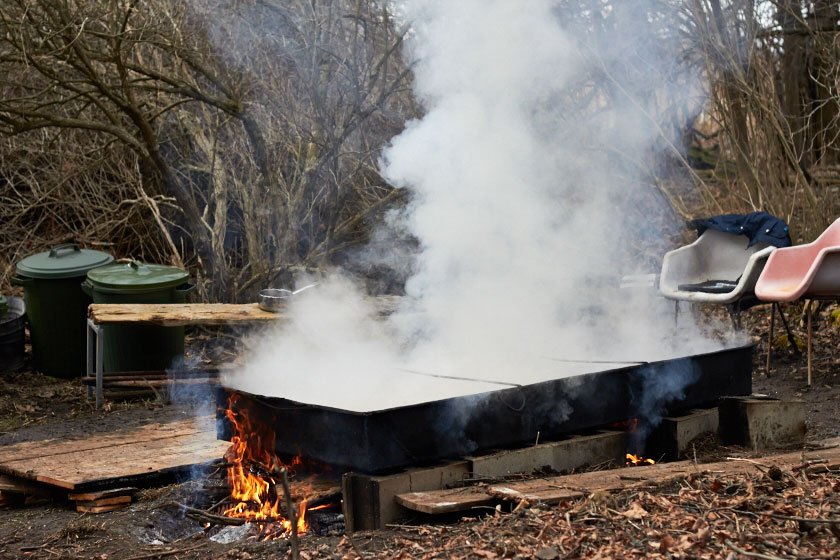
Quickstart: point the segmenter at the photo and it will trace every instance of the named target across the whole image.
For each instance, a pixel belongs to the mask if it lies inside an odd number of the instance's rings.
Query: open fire
[[[638,429],[640,422],[639,418],[632,418],[619,422],[612,423],[610,427],[623,429],[627,435],[629,447],[634,450],[640,449],[645,446],[643,439],[639,437]],[[625,462],[625,466],[640,466],[656,464],[655,460],[632,453],[626,453]]]
[[[638,466],[650,464],[655,464],[655,460],[648,458],[644,458],[627,452],[626,457],[626,466]]]
[[[260,525],[260,533],[265,539],[290,537],[308,533],[311,529],[308,519],[312,512],[334,508],[336,504],[319,498],[311,507],[306,497],[314,493],[311,482],[297,480],[298,470],[305,468],[301,457],[296,457],[286,464],[273,452],[275,435],[269,427],[253,425],[246,411],[239,409],[235,406],[237,395],[231,395],[225,415],[233,428],[231,446],[225,456],[227,467],[226,478],[231,491],[222,513],[225,517],[243,519]],[[290,481],[294,482],[294,491]]]

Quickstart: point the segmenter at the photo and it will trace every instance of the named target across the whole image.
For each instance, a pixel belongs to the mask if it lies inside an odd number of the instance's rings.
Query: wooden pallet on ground
[[[203,419],[187,418],[131,426],[126,428],[45,440],[6,444],[0,448],[0,488],[6,501],[6,492],[17,490],[19,494],[34,495],[46,488],[48,492],[60,489],[70,492],[69,499],[76,500],[79,511],[96,513],[124,507],[129,503],[135,486],[221,460],[230,444],[216,439],[212,418],[208,417]]]

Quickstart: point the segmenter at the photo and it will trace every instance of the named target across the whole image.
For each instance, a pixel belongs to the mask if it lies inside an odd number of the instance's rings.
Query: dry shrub
[[[705,175],[721,189],[705,200],[705,212],[720,210],[718,200],[723,199],[729,212],[767,211],[787,220],[795,243],[811,241],[839,216],[840,152],[837,141],[840,130],[840,64],[840,44],[837,25],[840,15],[837,2],[809,2],[809,13],[801,2],[785,1],[772,4],[746,1],[693,0],[689,4],[688,17],[710,86],[710,107],[700,128],[706,129],[695,145],[714,169]]]
[[[170,255],[162,231],[156,224],[154,216],[162,208],[172,207],[173,200],[158,194],[147,194],[142,191],[137,158],[132,152],[119,145],[83,130],[51,130],[43,129],[16,136],[1,137],[0,184],[0,244],[0,280],[5,285],[14,273],[16,263],[32,254],[62,243],[75,242],[81,246],[153,262],[168,262]]]
[[[292,269],[328,266],[341,251],[365,238],[376,213],[398,198],[376,173],[377,152],[413,112],[406,86],[410,73],[399,57],[402,35],[396,31],[387,9],[370,0],[180,2],[172,0],[103,3],[84,0],[11,0],[0,4],[0,133],[5,134],[0,174],[14,227],[0,233],[0,244],[11,247],[21,236],[30,242],[8,258],[6,269],[21,255],[71,237],[88,245],[105,244],[117,254],[186,265],[197,274],[201,296],[207,300],[234,301],[253,298],[255,290],[278,279],[289,281]]]

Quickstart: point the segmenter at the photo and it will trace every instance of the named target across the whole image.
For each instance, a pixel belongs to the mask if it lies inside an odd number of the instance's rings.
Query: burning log
[[[291,528],[291,550],[293,560],[299,560],[299,542],[297,529],[298,525],[295,511],[293,506],[287,470],[283,468],[280,473],[283,487],[287,512]]]
[[[247,521],[241,518],[234,518],[213,514],[204,510],[199,509],[175,502],[167,502],[163,506],[176,507],[187,513],[186,515],[200,521],[223,525],[239,526],[244,525]]]
[[[229,498],[214,507],[229,504],[223,511],[223,517],[241,519],[243,523],[253,522],[260,524],[260,539],[266,539],[287,537],[291,540],[292,557],[297,559],[299,552],[299,535],[307,532],[309,528],[306,520],[307,500],[303,499],[296,505],[289,477],[294,473],[289,469],[301,462],[293,460],[291,465],[285,465],[270,449],[264,449],[260,443],[266,441],[273,445],[274,433],[268,427],[252,425],[246,414],[233,412],[233,407],[229,406],[225,416],[235,428],[235,435],[231,437],[231,446],[226,455],[226,477],[230,491]]]

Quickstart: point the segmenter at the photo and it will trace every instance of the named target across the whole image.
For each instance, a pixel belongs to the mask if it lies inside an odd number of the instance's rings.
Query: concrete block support
[[[723,444],[743,445],[755,450],[790,447],[803,444],[805,440],[805,402],[797,400],[781,400],[755,396],[751,397],[727,397],[721,400],[719,407],[719,436]]]
[[[394,474],[380,476],[348,472],[342,478],[343,510],[347,532],[380,529],[386,525],[417,514],[395,502],[395,495],[446,489],[455,486],[461,481],[468,478],[494,478],[516,473],[529,473],[547,466],[557,471],[566,471],[586,465],[593,465],[612,460],[619,465],[623,465],[626,450],[625,433],[618,431],[604,431],[593,435],[577,436],[561,441],[540,444],[521,449],[500,451],[479,457],[473,457],[430,468],[410,470]]]
[[[718,408],[692,410],[685,415],[664,417],[659,425],[648,437],[645,455],[657,460],[677,460],[686,452],[691,453],[690,444],[692,440],[705,433],[717,434],[719,426],[719,412]]]
[[[602,431],[594,435],[576,436],[557,442],[550,442],[513,450],[498,451],[488,455],[467,458],[471,465],[473,478],[500,477],[516,473],[528,473],[547,467],[559,472],[567,471],[587,465],[594,465],[612,460],[618,465],[624,465],[626,449],[626,438],[624,433],[619,431]]]
[[[469,463],[465,461],[458,461],[439,466],[423,469],[414,469],[391,475],[376,476],[353,473],[345,473],[342,478],[343,510],[347,533],[363,530],[382,529],[385,525],[414,514],[409,510],[397,504],[394,497],[398,494],[444,489],[453,485],[469,476]]]

